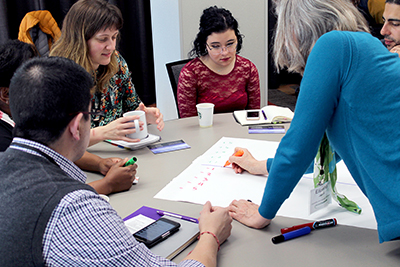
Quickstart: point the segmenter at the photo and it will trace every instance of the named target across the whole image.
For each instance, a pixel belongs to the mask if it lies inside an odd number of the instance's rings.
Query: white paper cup
[[[146,120],[145,112],[140,110],[136,111],[133,111],[127,112],[123,114],[124,117],[131,116],[140,116],[139,119],[134,120],[136,132],[131,134],[125,135],[128,137],[134,139],[143,139],[148,137],[147,123]],[[140,121],[144,122],[143,129],[144,130],[140,130],[139,124],[139,120]]]
[[[214,104],[210,103],[201,103],[196,105],[197,110],[198,114],[199,122],[200,127],[211,127],[213,123],[213,118]]]

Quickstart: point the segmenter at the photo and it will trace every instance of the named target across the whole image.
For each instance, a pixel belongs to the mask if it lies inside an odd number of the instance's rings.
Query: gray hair
[[[303,74],[307,59],[312,49],[319,37],[328,32],[333,30],[344,31],[357,31],[370,32],[366,21],[363,16],[349,0],[281,0],[274,1],[276,6],[277,22],[274,44],[273,53],[277,69],[286,67],[289,72],[296,72]]]
[[[386,0],[385,3],[391,4],[395,4],[400,5],[400,0]]]

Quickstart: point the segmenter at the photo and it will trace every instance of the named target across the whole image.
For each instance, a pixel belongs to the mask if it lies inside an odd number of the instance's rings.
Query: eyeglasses
[[[225,48],[228,52],[236,52],[237,42],[232,42],[234,43],[230,43],[225,46],[217,45],[211,45],[211,46],[206,43],[206,45],[209,49],[212,54],[218,55],[222,53]]]
[[[105,115],[106,114],[102,111],[94,111],[88,112],[90,111],[83,111],[85,112],[81,112],[81,113],[90,115],[104,117]]]

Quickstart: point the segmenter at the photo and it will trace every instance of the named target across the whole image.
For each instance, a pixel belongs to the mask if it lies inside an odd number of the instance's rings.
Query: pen
[[[264,111],[265,110],[261,110],[262,113],[265,120],[267,120],[267,117]]]
[[[273,237],[272,240],[273,243],[276,244],[289,240],[295,238],[308,234],[311,232],[311,228],[307,226],[300,229],[295,230],[281,235]]]
[[[329,219],[321,221],[317,221],[309,223],[298,225],[287,228],[282,228],[281,231],[282,234],[290,232],[298,229],[303,228],[308,226],[312,230],[323,228],[332,227],[336,225],[337,225],[337,220],[334,218],[330,219]]]
[[[239,150],[233,155],[239,157],[243,155],[244,153],[244,151],[240,150]],[[231,164],[229,161],[230,160],[227,160],[224,166],[225,167]]]
[[[135,164],[137,162],[137,158],[135,157],[133,157],[127,161],[124,165],[124,167]]]
[[[165,216],[163,215],[177,218],[184,220],[189,221],[196,223],[198,223],[198,220],[194,218],[189,217],[177,214],[164,211],[159,210],[155,211],[159,214]]]

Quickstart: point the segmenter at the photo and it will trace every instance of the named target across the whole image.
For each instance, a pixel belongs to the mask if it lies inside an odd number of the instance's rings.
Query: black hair
[[[11,78],[18,67],[23,63],[29,59],[37,56],[37,52],[33,45],[22,42],[18,40],[10,40],[0,46],[0,87],[9,87]]]
[[[204,10],[202,15],[200,21],[199,31],[193,43],[193,49],[189,53],[189,58],[196,56],[200,57],[207,54],[206,43],[208,36],[214,33],[220,33],[224,32],[229,29],[231,29],[234,31],[237,38],[237,46],[236,51],[237,55],[241,50],[243,37],[240,33],[238,27],[238,23],[229,10],[222,8],[218,8],[217,6],[213,6],[208,8]]]
[[[51,144],[61,136],[70,121],[80,112],[88,112],[91,97],[90,90],[93,85],[92,76],[79,65],[70,59],[58,57],[46,57],[44,58],[36,58],[26,61],[15,73],[10,84],[10,108],[12,116],[15,122],[14,136],[32,140],[47,145]],[[89,115],[85,114],[84,119],[89,119]]]

